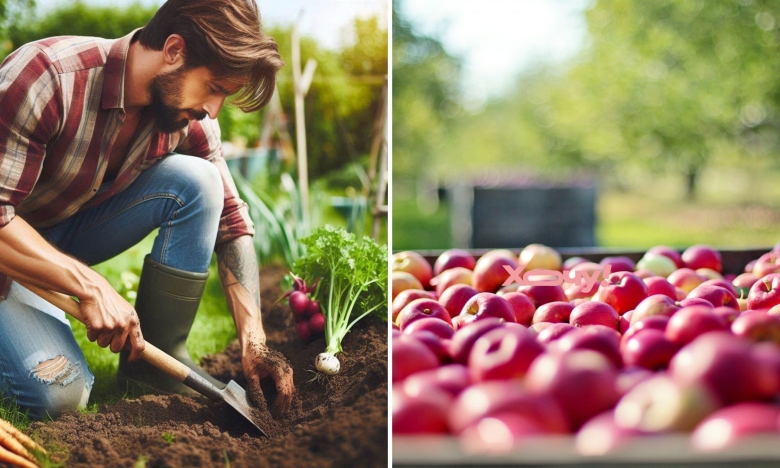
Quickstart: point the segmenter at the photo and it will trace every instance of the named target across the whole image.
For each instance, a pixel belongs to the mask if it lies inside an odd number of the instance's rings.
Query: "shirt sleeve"
[[[203,120],[190,122],[186,136],[176,148],[176,152],[187,154],[204,158],[215,164],[221,174],[224,188],[224,205],[220,220],[216,243],[219,244],[244,235],[254,235],[254,226],[249,214],[248,206],[239,196],[234,182],[224,158],[221,143],[221,134],[218,122],[207,117]]]
[[[0,67],[0,227],[7,225],[16,216],[16,208],[32,191],[41,173],[47,144],[57,133],[61,119],[60,91],[57,71],[45,53],[36,46],[29,45],[22,47],[9,56]]]

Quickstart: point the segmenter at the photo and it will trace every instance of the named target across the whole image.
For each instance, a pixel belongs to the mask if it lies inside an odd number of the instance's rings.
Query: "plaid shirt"
[[[239,197],[223,157],[218,124],[213,120],[191,121],[188,127],[176,133],[161,133],[154,128],[154,117],[145,108],[133,138],[128,145],[128,153],[116,177],[107,190],[97,193],[103,181],[113,143],[120,132],[124,116],[124,72],[128,50],[135,32],[116,40],[71,36],[50,38],[28,44],[15,51],[0,66],[0,228],[19,215],[35,228],[52,226],[80,211],[95,206],[128,187],[141,173],[172,152],[204,158],[214,163],[220,170],[224,184],[224,208],[220,220],[217,243],[255,232],[246,205]],[[6,297],[11,283],[9,278],[0,274],[0,300]]]

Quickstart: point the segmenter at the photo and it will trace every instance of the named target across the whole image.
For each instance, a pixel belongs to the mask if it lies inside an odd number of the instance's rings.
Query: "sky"
[[[322,46],[333,49],[337,48],[343,43],[345,27],[349,26],[355,17],[364,17],[379,14],[387,27],[387,20],[388,0],[256,0],[261,13],[262,19],[265,25],[282,24],[291,24],[296,20],[302,8],[306,9],[301,24],[302,34],[316,38]],[[87,4],[101,6],[126,6],[132,4],[134,0],[82,0]],[[36,0],[39,13],[43,13],[60,5],[70,3],[64,0]],[[159,0],[137,0],[143,5],[161,5],[165,1]]]
[[[439,38],[450,53],[464,59],[464,91],[468,106],[477,108],[488,96],[501,94],[511,85],[519,72],[542,61],[561,61],[571,57],[584,46],[586,37],[586,25],[583,13],[590,4],[589,0],[405,0],[401,3],[403,15],[415,26],[417,31]]]

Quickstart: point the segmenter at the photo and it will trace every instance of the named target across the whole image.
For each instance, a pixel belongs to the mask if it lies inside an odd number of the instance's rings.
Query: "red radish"
[[[325,322],[325,317],[323,313],[317,312],[310,317],[308,321],[309,328],[313,334],[320,334],[324,332]]]
[[[308,305],[307,307],[306,314],[310,317],[311,317],[317,314],[321,314],[320,302],[316,300],[311,300]]]
[[[311,331],[309,327],[308,322],[302,321],[303,322],[298,322],[295,326],[298,335],[300,339],[304,341],[308,341],[311,337]]]
[[[308,297],[305,292],[299,291],[294,291],[289,298],[289,304],[291,309],[296,316],[299,316],[305,314],[309,305],[310,301]]]

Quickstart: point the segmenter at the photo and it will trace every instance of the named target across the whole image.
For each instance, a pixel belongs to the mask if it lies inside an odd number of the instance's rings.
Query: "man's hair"
[[[263,32],[258,9],[254,0],[168,0],[156,13],[147,26],[142,29],[139,35],[140,44],[147,49],[162,50],[168,37],[173,34],[179,34],[185,41],[184,66],[189,69],[206,66],[216,79],[235,78],[245,79],[246,83],[233,102],[245,112],[256,111],[265,106],[273,96],[277,72],[284,65],[274,39]]]

